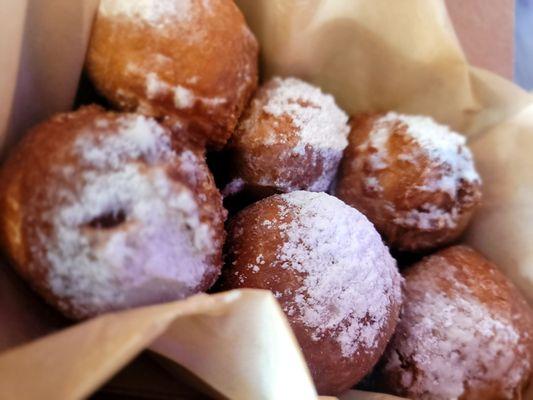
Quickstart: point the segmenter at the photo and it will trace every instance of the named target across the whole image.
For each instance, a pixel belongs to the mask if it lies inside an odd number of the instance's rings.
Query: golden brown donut
[[[296,190],[325,191],[329,188],[336,173],[344,149],[347,145],[347,138],[349,130],[347,115],[337,106],[332,96],[322,93],[320,89],[295,78],[273,78],[260,88],[243,116],[235,133],[228,144],[233,179],[232,186],[240,182],[242,190],[259,193],[258,197],[281,192],[288,192]]]
[[[257,85],[258,43],[247,26],[243,16],[232,0],[102,0],[94,24],[86,62],[87,71],[97,90],[115,106],[122,110],[135,111],[152,117],[169,117],[169,124],[188,125],[187,130],[195,133],[197,137],[218,148],[224,145],[233,131],[240,115]]]
[[[404,302],[397,330],[386,351],[380,370],[380,376],[391,392],[413,399],[442,400],[446,399],[479,400],[519,399],[531,376],[533,359],[533,312],[517,289],[499,272],[495,266],[473,250],[465,246],[454,246],[427,257],[405,272]]]
[[[171,140],[171,132],[152,119],[137,114],[117,114],[104,111],[97,107],[88,107],[75,112],[58,115],[32,129],[14,151],[0,172],[0,243],[19,273],[50,303],[70,317],[79,319],[114,310],[183,298],[210,287],[220,274],[225,216],[220,197],[201,153]]]
[[[465,143],[464,137],[435,122],[430,117],[410,116],[390,112],[386,114],[363,114],[355,117],[351,122],[352,129],[349,138],[349,143],[342,160],[335,194],[341,199],[361,211],[370,219],[392,248],[403,251],[424,251],[450,243],[463,232],[481,199],[481,181],[476,171],[471,153]]]
[[[354,385],[373,367],[382,353],[395,328],[401,301],[401,279],[394,260],[372,225],[363,215],[334,197],[324,193],[297,191],[263,199],[240,212],[229,224],[226,258],[226,265],[220,281],[223,289],[248,288],[266,289],[273,292],[287,316],[307,362],[319,394],[339,394]]]

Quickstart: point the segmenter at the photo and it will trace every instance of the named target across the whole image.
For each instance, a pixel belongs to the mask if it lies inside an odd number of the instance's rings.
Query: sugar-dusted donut
[[[369,372],[382,353],[395,328],[401,301],[401,279],[394,260],[373,226],[363,215],[334,197],[324,193],[297,191],[266,198],[244,209],[230,221],[227,241],[226,266],[221,277],[221,287],[225,289],[244,288],[258,288],[272,291],[286,314],[301,347],[319,393],[324,394],[338,394],[350,388]]]
[[[397,330],[389,345],[379,371],[378,381],[385,383],[389,391],[413,399],[451,399],[472,400],[521,399],[523,391],[531,377],[533,358],[533,312],[517,289],[489,262],[472,249],[464,246],[454,246],[427,257],[407,270],[405,274],[404,302]]]
[[[225,216],[220,197],[201,152],[172,141],[170,132],[152,119],[137,114],[117,114],[104,111],[97,107],[88,107],[75,112],[58,115],[32,129],[13,152],[0,172],[0,242],[19,273],[48,301],[70,317],[79,319],[114,310],[183,298],[210,287],[220,273]]]
[[[403,115],[392,112],[385,114],[361,114],[351,121],[352,128],[349,138],[349,144],[342,159],[335,195],[365,214],[382,234],[391,247],[403,251],[424,251],[450,243],[463,232],[481,199],[481,181],[476,171],[471,153],[465,143],[464,137],[435,122],[429,117]]]
[[[120,110],[135,111],[152,117],[167,117],[171,125],[187,125],[187,130],[194,133],[197,138],[216,148],[223,146],[233,131],[240,115],[257,85],[258,43],[248,27],[240,11],[232,0],[102,0],[93,27],[86,63],[88,74],[98,91]]]
[[[343,151],[346,146],[349,127],[347,123],[348,117],[336,104],[333,96],[322,93],[319,88],[295,78],[273,78],[259,89],[246,111],[228,146],[231,174],[234,179],[232,183],[240,182],[242,190],[257,193],[259,198],[271,194],[298,190],[319,191],[326,191],[330,186],[336,173]]]

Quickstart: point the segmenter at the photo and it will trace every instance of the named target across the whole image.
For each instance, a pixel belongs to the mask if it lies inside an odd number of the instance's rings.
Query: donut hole
[[[427,117],[403,115],[391,112],[386,114],[363,114],[352,118],[349,145],[344,154],[337,178],[335,193],[340,199],[362,212],[373,222],[388,244],[397,251],[423,253],[454,241],[462,234],[481,199],[481,181],[476,171],[472,154],[468,148],[464,137]]]
[[[243,210],[229,221],[226,247],[226,267],[219,282],[219,289],[224,290],[243,288],[267,289],[273,292],[290,323],[307,362],[318,393],[329,396],[341,393],[353,386],[374,367],[394,329],[400,306],[400,279],[395,263],[372,224],[357,211],[328,194],[297,191],[263,199]]]
[[[531,378],[532,341],[529,332],[533,331],[531,310],[526,301],[496,267],[473,250],[465,246],[454,246],[440,251],[422,259],[404,272],[403,307],[394,337],[389,343],[380,365],[375,371],[376,389],[412,399],[520,399]]]
[[[126,210],[120,209],[104,213],[94,218],[87,224],[90,228],[97,229],[114,229],[122,224],[126,221],[127,217]]]

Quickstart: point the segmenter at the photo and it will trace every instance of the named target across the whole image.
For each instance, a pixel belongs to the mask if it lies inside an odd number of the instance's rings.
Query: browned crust
[[[105,111],[98,106],[90,106],[71,113],[59,114],[31,129],[14,150],[0,171],[0,244],[20,275],[28,281],[37,292],[66,315],[72,318],[80,318],[79,312],[70,304],[52,293],[47,282],[47,275],[49,267],[44,249],[36,246],[38,236],[50,234],[51,228],[45,217],[51,206],[48,193],[52,190],[56,191],[74,186],[75,182],[66,180],[63,175],[57,173],[59,166],[72,165],[78,174],[83,171],[83,167],[70,150],[74,142],[81,132],[85,133],[96,119],[106,119],[110,124],[109,135],[115,134],[112,126],[121,115]],[[182,170],[180,165],[167,165],[167,175],[185,185],[193,194],[199,204],[201,221],[209,224],[214,229],[217,246],[220,250],[207,261],[215,267],[211,274],[206,275],[197,290],[205,291],[212,285],[218,276],[222,265],[222,248],[225,237],[224,222],[226,213],[222,206],[222,200],[206,164],[202,162],[194,174]],[[175,152],[181,152],[186,148],[184,143],[176,140],[173,143]],[[197,152],[201,150],[191,149]]]
[[[451,198],[447,193],[438,191],[430,192],[416,189],[423,184],[422,177],[440,174],[441,170],[439,166],[432,165],[427,157],[417,156],[415,164],[396,158],[400,154],[409,153],[415,155],[412,148],[413,144],[407,141],[402,133],[405,128],[400,125],[396,125],[388,143],[389,167],[374,173],[369,164],[369,158],[373,152],[369,150],[365,151],[360,146],[368,137],[376,120],[384,114],[374,113],[358,115],[352,118],[348,146],[345,150],[339,171],[336,192],[338,197],[367,216],[392,248],[402,251],[423,252],[451,243],[458,238],[467,226],[481,199],[481,188],[479,184],[462,181],[457,188],[457,200]],[[410,210],[420,210],[424,204],[432,204],[444,210],[459,209],[456,227],[438,226],[427,228],[408,226],[394,221],[403,212]],[[371,190],[365,185],[365,180],[370,177],[376,177],[383,191]],[[393,209],[387,206],[392,203]]]
[[[292,220],[292,216],[279,214],[279,206],[284,204],[280,196],[273,196],[255,203],[237,214],[230,222],[228,229],[228,239],[226,243],[226,267],[223,271],[220,281],[222,289],[254,288],[270,290],[281,294],[278,300],[283,309],[288,304],[294,303],[294,296],[285,294],[286,289],[291,289],[294,294],[302,284],[304,276],[296,271],[282,267],[276,252],[283,242],[279,226]],[[326,335],[318,341],[311,339],[311,330],[298,320],[298,314],[289,315],[288,318],[308,365],[319,394],[335,395],[346,391],[366,375],[379,359],[395,329],[400,308],[400,304],[393,303],[388,311],[385,324],[379,335],[376,346],[373,350],[367,350],[362,346],[349,358],[343,357],[338,342],[331,336]],[[264,267],[255,272],[247,266],[257,264],[257,258],[261,254],[264,260]],[[266,220],[276,222],[270,229],[262,223]]]
[[[172,120],[187,125],[187,130],[194,133],[211,147],[221,148],[230,137],[244,108],[257,85],[258,65],[258,43],[248,28],[241,12],[232,0],[210,0],[212,10],[208,13],[197,0],[193,5],[200,16],[192,23],[183,22],[161,28],[138,23],[127,19],[98,16],[94,24],[86,64],[88,73],[98,91],[120,110],[141,112],[154,117],[168,117]],[[195,95],[207,98],[224,98],[228,100],[223,104],[207,105],[197,100],[193,107],[179,109],[175,105],[173,92],[164,92],[149,98],[146,91],[147,73],[154,73],[172,87],[180,86],[191,90]],[[201,39],[191,42],[188,38],[194,35],[200,35]],[[141,71],[129,70],[127,65],[135,65]]]
[[[524,392],[530,382],[533,365],[533,311],[516,287],[499,271],[498,267],[471,248],[461,245],[447,248],[423,259],[406,270],[404,275],[405,279],[404,303],[422,301],[423,291],[408,289],[422,272],[433,279],[424,281],[425,285],[434,285],[439,291],[452,297],[460,295],[454,283],[458,282],[466,287],[478,302],[486,306],[501,320],[513,326],[520,336],[519,344],[525,347],[525,354],[528,358],[530,367],[513,391],[513,399],[521,399]],[[460,400],[475,400],[479,399],[494,400],[505,399],[504,376],[498,380],[489,380],[483,376],[483,371],[478,371],[480,376],[465,383],[465,391]],[[397,370],[386,372],[380,367],[375,377],[381,385],[380,389],[411,398],[416,398],[416,393],[404,385]],[[412,373],[415,377],[423,373],[413,354],[409,356],[402,353],[402,367]],[[401,321],[386,353],[397,351],[393,346],[396,340],[410,340],[403,327],[407,321]],[[524,352],[519,352],[517,348],[508,348],[508,352],[514,352],[517,359],[524,356]],[[443,270],[450,271],[449,275],[436,273]],[[461,349],[449,349],[460,353]],[[425,341],[424,337],[416,340]],[[482,347],[479,352],[486,351]],[[499,362],[495,358],[494,363]]]
[[[270,81],[259,88],[243,115],[240,123],[228,144],[228,151],[230,163],[230,175],[234,178],[241,178],[245,184],[244,191],[251,194],[266,193],[271,194],[288,192],[298,190],[308,190],[324,175],[334,176],[343,151],[331,149],[317,149],[310,145],[306,145],[302,152],[296,152],[295,148],[300,142],[299,130],[288,115],[275,116],[262,111],[263,106],[269,101],[270,90],[278,84],[274,81]],[[276,143],[268,142],[271,135],[276,137]],[[301,100],[302,107],[306,104]]]

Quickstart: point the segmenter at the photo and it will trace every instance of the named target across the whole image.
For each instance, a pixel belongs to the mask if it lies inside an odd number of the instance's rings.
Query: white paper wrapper
[[[104,383],[145,348],[149,348],[184,367],[199,376],[219,393],[230,399],[262,398],[266,399],[287,398],[316,399],[316,394],[302,357],[286,320],[272,295],[263,291],[244,290],[215,295],[199,295],[181,302],[143,308],[100,317],[6,352],[0,358],[0,393],[12,399],[36,398],[57,399],[70,399],[85,398]]]
[[[451,26],[442,0],[238,0],[239,4],[262,45],[261,63],[264,75],[295,75],[319,85],[336,96],[339,103],[350,113],[365,110],[389,110],[430,115],[469,136],[485,184],[484,203],[465,239],[496,262],[533,303],[533,213],[527,206],[533,190],[533,162],[529,154],[533,148],[533,101],[531,96],[505,80],[468,65]],[[174,360],[200,378],[204,389],[209,386],[210,394],[233,399],[316,398],[305,364],[281,311],[270,293],[258,291],[243,291],[211,296],[201,295],[184,301],[103,316],[25,345],[9,349],[0,354],[0,393],[8,399],[46,398],[61,399],[82,398],[96,390],[144,349],[149,348],[166,358],[163,367],[173,374],[168,360]],[[69,110],[77,86],[96,1],[45,0],[19,1],[4,5],[0,35],[0,141],[5,151],[26,128],[54,112]],[[34,300],[7,276],[3,286],[13,293],[11,305],[0,304],[2,321],[10,321],[1,326],[3,348],[32,339],[61,325],[46,313],[34,312]],[[350,392],[343,399],[390,399],[384,395]]]

